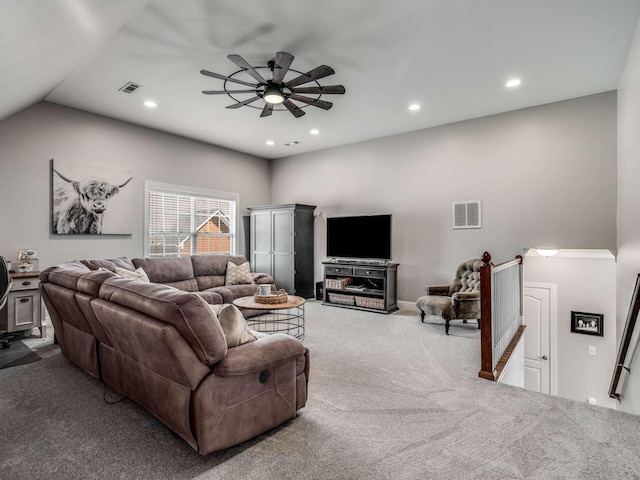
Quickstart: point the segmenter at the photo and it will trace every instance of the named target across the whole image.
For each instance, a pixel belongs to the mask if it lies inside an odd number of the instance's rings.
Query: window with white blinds
[[[145,216],[146,220],[145,237],[145,255],[151,257],[187,256],[194,254],[236,254],[236,224],[238,200],[238,194],[233,193],[212,191],[153,182],[145,182]]]

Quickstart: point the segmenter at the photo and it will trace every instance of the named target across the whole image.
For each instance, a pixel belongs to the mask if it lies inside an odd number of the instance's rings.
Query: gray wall
[[[640,270],[640,111],[640,25],[638,25],[619,87],[618,108],[618,251],[617,286],[617,315],[619,336],[622,334],[636,278]],[[636,355],[631,366],[631,375],[625,388],[621,408],[640,415],[640,355]],[[635,329],[640,330],[640,325]]]
[[[529,254],[525,256],[524,269],[525,282],[553,283],[557,285],[557,324],[549,326],[555,333],[558,347],[555,362],[557,376],[558,396],[584,402],[590,397],[595,398],[598,405],[616,409],[616,401],[608,397],[608,389],[616,356],[616,310],[615,289],[616,265],[614,257],[607,252],[608,258],[599,258],[603,253],[598,251],[596,256],[589,252],[567,251],[562,250],[558,255],[547,258]],[[571,333],[571,311],[604,314],[603,337],[575,333]],[[596,346],[596,356],[588,355],[588,346]]]
[[[248,206],[269,203],[269,161],[176,136],[42,101],[0,123],[0,254],[14,260],[20,248],[32,248],[38,252],[41,268],[66,260],[84,258],[100,258],[123,255],[134,257],[143,255],[143,202],[144,180],[148,180],[239,193],[241,212]],[[135,202],[131,207],[135,228],[131,236],[112,237],[84,236],[58,236],[50,234],[50,200],[51,194],[49,161],[53,158],[81,163],[104,164],[133,170],[134,179],[130,185],[135,189]],[[242,237],[238,252],[243,253]]]
[[[414,301],[423,293],[425,284],[450,283],[458,263],[490,251],[498,262],[513,258],[527,247],[555,245],[566,248],[616,248],[616,92],[601,94],[360,143],[313,153],[275,160],[272,167],[271,188],[273,203],[296,202],[316,205],[315,274],[317,281],[323,276],[320,261],[326,258],[325,218],[330,215],[384,213],[393,213],[393,259],[399,263],[399,300]],[[452,201],[481,200],[483,204],[483,228],[478,230],[452,230]],[[421,114],[428,115],[428,108]]]

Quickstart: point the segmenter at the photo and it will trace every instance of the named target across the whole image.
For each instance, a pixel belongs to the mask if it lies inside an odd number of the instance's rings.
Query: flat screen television
[[[327,256],[332,257],[361,259],[391,260],[392,217],[390,213],[382,215],[354,216],[327,217]]]

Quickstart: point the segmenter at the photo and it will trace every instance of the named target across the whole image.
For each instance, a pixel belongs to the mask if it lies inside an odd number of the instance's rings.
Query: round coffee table
[[[304,338],[304,309],[305,299],[297,296],[288,295],[286,302],[274,304],[256,303],[254,296],[241,297],[233,301],[234,305],[244,311],[252,310],[255,314],[247,319],[247,323],[250,328],[259,332],[271,334],[278,333],[284,333],[292,336],[302,341]]]

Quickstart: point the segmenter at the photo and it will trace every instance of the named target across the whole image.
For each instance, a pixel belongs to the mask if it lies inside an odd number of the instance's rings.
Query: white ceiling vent
[[[463,229],[480,228],[482,227],[481,216],[481,201],[453,202],[453,229]]]
[[[134,93],[137,89],[141,87],[141,85],[131,82],[127,82],[125,85],[118,89],[124,93]]]

